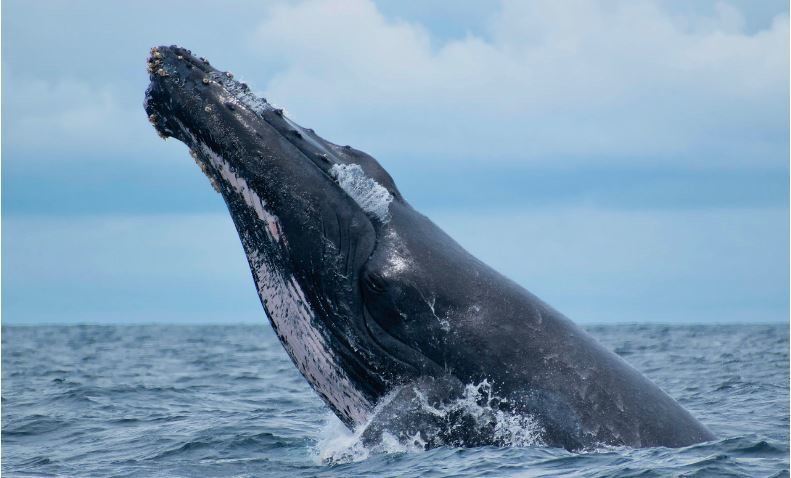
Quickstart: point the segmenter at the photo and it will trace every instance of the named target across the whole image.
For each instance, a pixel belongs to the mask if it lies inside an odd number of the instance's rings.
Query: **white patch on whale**
[[[338,365],[334,352],[319,329],[320,325],[315,318],[316,314],[310,306],[301,287],[294,277],[286,278],[282,270],[274,264],[274,259],[263,253],[244,247],[261,302],[277,334],[293,362],[315,390],[341,413],[348,415],[355,423],[365,423],[372,406],[353,384],[344,369]],[[287,245],[279,219],[266,209],[266,203],[230,166],[227,162],[180,124],[185,133],[190,137],[198,152],[255,213],[266,226],[265,230],[272,240]],[[243,239],[243,244],[250,242]]]
[[[269,258],[257,251],[248,251],[248,258],[262,303],[283,345],[302,374],[321,395],[342,413],[346,414],[358,424],[366,421],[370,406],[367,400],[352,383],[343,368],[338,365],[332,349],[328,347],[324,336],[317,328],[315,314],[306,299],[301,287],[293,277],[286,280],[279,268],[272,265]]]
[[[373,215],[378,218],[381,222],[386,223],[389,219],[389,206],[393,199],[389,191],[372,178],[368,177],[359,165],[355,164],[335,164],[330,168],[330,172],[344,191],[366,212]]]
[[[387,275],[396,275],[405,271],[415,266],[412,259],[412,256],[405,243],[393,228],[387,228],[385,235],[385,241],[388,245],[388,252],[383,272]]]
[[[221,85],[223,89],[242,104],[252,111],[260,115],[266,112],[274,109],[274,107],[266,102],[266,100],[258,96],[247,88],[242,87],[241,83],[219,72],[213,72],[208,75],[215,82]]]
[[[265,200],[259,197],[257,193],[249,187],[245,179],[236,174],[225,160],[218,155],[207,146],[201,142],[201,152],[225,181],[243,200],[256,213],[257,217],[267,225],[267,231],[271,238],[276,242],[285,241],[281,233],[282,229],[277,216],[271,213],[267,210]]]
[[[266,231],[274,241],[287,243],[281,232],[282,228],[278,218],[268,210],[266,202],[248,185],[246,180],[238,175],[231,167],[228,162],[218,155],[206,144],[197,140],[196,136],[179,120],[175,119],[183,133],[190,138],[188,143],[195,146],[195,152],[203,156],[220,176],[224,179],[226,184],[230,186],[255,213],[257,217],[267,225]],[[203,165],[199,162],[203,171],[217,190],[218,187],[215,180],[209,172],[205,170]]]
[[[335,465],[366,460],[373,454],[420,453],[425,451],[426,438],[433,440],[439,438],[430,434],[434,432],[431,428],[417,432],[414,436],[398,438],[388,431],[383,432],[381,442],[367,445],[363,443],[363,435],[368,427],[379,419],[380,414],[390,406],[391,402],[402,398],[400,393],[404,388],[413,387],[414,403],[419,411],[443,419],[459,415],[463,416],[466,429],[472,432],[489,433],[498,446],[520,448],[545,445],[544,438],[546,431],[536,418],[530,414],[504,411],[498,406],[509,401],[495,394],[493,385],[486,379],[479,383],[465,385],[462,396],[437,404],[431,404],[419,387],[413,384],[407,384],[393,389],[379,401],[366,422],[350,431],[329,416],[315,450],[318,463]],[[453,443],[453,447],[464,443]]]

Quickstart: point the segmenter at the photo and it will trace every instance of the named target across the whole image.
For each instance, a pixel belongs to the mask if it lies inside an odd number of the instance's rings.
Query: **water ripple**
[[[2,327],[2,471],[5,476],[279,476],[299,477],[388,476],[531,476],[621,477],[710,476],[788,476],[789,455],[788,330],[786,325],[734,326],[682,326],[628,325],[590,327],[590,332],[669,392],[721,438],[717,441],[678,449],[649,449],[607,448],[581,453],[537,446],[517,448],[440,448],[424,452],[396,447],[373,450],[346,449],[351,459],[330,465],[322,462],[322,446],[343,446],[348,433],[301,378],[266,324],[259,326],[140,326]]]

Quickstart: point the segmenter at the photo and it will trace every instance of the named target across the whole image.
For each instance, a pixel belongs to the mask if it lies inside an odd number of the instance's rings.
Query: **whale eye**
[[[373,272],[367,272],[364,276],[363,281],[364,287],[369,291],[378,294],[383,294],[386,290],[386,284],[384,278],[377,274]]]

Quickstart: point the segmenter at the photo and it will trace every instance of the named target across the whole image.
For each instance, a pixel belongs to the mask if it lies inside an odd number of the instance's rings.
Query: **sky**
[[[177,43],[231,71],[298,122],[334,142],[352,145],[373,155],[388,169],[409,202],[441,226],[466,248],[579,323],[663,322],[667,323],[776,322],[789,320],[789,15],[786,1],[430,1],[393,2],[366,0],[105,2],[107,1],[2,1],[2,323],[265,323],[265,319],[236,233],[223,204],[179,141],[158,139],[142,109],[149,47]]]

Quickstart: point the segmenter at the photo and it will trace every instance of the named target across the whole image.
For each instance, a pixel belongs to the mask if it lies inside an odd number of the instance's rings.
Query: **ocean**
[[[259,325],[176,326],[2,326],[2,476],[140,477],[332,477],[447,476],[702,477],[789,477],[789,325],[613,325],[585,327],[589,332],[657,383],[717,435],[719,440],[680,449],[604,448],[578,453],[528,443],[519,447],[441,448],[425,451],[395,445],[364,449],[335,417],[301,377],[266,322]]]

